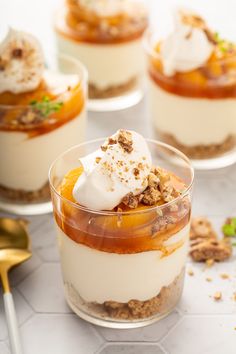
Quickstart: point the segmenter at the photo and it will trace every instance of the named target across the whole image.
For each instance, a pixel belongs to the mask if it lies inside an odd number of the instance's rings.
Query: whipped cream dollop
[[[42,49],[37,39],[33,36],[27,33],[10,29],[6,37],[0,45],[0,93],[8,91],[16,94],[31,91],[37,88],[41,80],[44,69],[44,57]]]
[[[135,0],[82,0],[78,0],[81,6],[92,12],[96,13],[98,16],[103,17],[110,17],[118,15],[124,13],[132,13],[132,10],[136,10],[139,8],[143,10],[144,12],[145,8],[145,7],[141,1]]]
[[[164,72],[165,76],[171,76],[178,72],[187,72],[195,69],[206,63],[211,55],[214,47],[208,38],[206,32],[202,26],[197,26],[194,24],[184,22],[184,17],[191,16],[201,20],[199,16],[189,12],[179,11],[176,16],[174,31],[161,43],[160,53],[162,60]]]
[[[84,170],[82,174],[78,179],[73,190],[73,198],[80,204],[91,209],[98,210],[112,210],[118,205],[127,194],[132,193],[135,195],[142,193],[146,188],[148,184],[148,176],[150,173],[152,165],[152,159],[145,139],[139,134],[133,131],[119,130],[104,142],[100,149],[91,154],[80,159],[82,165]]]

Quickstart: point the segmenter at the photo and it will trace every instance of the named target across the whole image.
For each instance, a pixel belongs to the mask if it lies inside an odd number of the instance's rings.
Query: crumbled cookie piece
[[[207,239],[217,239],[217,236],[210,222],[207,218],[201,217],[197,217],[192,219],[191,223],[190,236],[190,240]]]
[[[212,267],[215,263],[214,259],[207,259],[205,262],[206,267],[208,268]]]
[[[150,173],[148,177],[148,186],[143,193],[142,203],[150,206],[154,205],[159,201],[161,200],[161,193],[159,189],[159,186],[160,180],[154,173]]]
[[[193,260],[197,262],[202,262],[207,260],[212,259],[216,261],[223,261],[227,259],[231,256],[232,252],[232,248],[230,244],[224,240],[205,240],[192,246],[189,253]]]
[[[108,145],[113,145],[117,143],[117,140],[112,138],[113,137],[109,137],[108,141]]]
[[[138,207],[139,201],[139,197],[135,196],[133,196],[135,195],[131,192],[129,193],[122,199],[122,203],[129,207],[129,208],[134,209]]]
[[[218,291],[216,292],[215,293],[213,297],[214,297],[214,300],[218,301],[222,299],[222,293],[220,291]]]
[[[225,279],[229,279],[230,278],[228,274],[226,273],[222,273],[221,275],[220,273],[220,277],[225,280]]]
[[[210,277],[206,277],[206,281],[208,282],[212,282],[212,278]]]
[[[122,129],[120,129],[118,136],[118,142],[121,146],[127,153],[131,153],[133,151],[133,147],[132,134],[129,132]]]
[[[207,218],[200,217],[196,218],[193,218],[191,223],[190,238],[190,251],[189,253],[193,260],[197,262],[201,262],[205,261],[206,262],[223,261],[227,259],[231,256],[232,252],[232,247],[230,243],[227,239],[219,240],[217,239],[217,235],[212,226],[210,222]]]
[[[193,270],[189,269],[188,271],[188,275],[191,276],[195,275],[194,274]]]

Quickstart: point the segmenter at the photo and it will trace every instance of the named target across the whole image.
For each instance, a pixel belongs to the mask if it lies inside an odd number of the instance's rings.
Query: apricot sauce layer
[[[63,9],[57,13],[55,26],[55,30],[64,37],[77,42],[81,42],[97,44],[117,44],[130,41],[141,38],[148,25],[148,21],[147,17],[138,18],[124,15],[119,15],[115,17],[108,18],[104,17],[101,18],[90,12],[85,11],[73,6],[69,6],[67,10]],[[105,22],[105,26],[101,26],[101,22]]]
[[[178,72],[171,76],[166,76],[163,71],[163,66],[161,58],[155,57],[151,55],[149,57],[149,74],[152,80],[161,88],[170,93],[182,96],[196,98],[207,98],[211,99],[228,98],[236,98],[236,45],[230,51],[223,53],[216,47],[208,61],[204,66],[188,72]],[[160,42],[154,50],[159,56],[160,50]]]
[[[53,81],[46,76],[41,82],[37,89],[29,92],[17,94],[6,92],[0,94],[0,131],[16,131],[27,132],[28,136],[32,137],[48,133],[56,129],[77,117],[84,107],[85,101],[85,93],[79,78],[77,84],[72,86],[68,85],[66,88],[65,85],[61,91],[57,85],[53,85]],[[45,96],[52,102],[61,102],[62,104],[59,110],[42,119],[42,117],[37,118],[37,113],[31,105],[31,102],[36,101],[41,102]],[[22,123],[21,121],[22,117],[26,116],[32,111],[36,116],[36,120],[27,122],[27,120]]]
[[[181,199],[176,205],[178,210],[168,207],[164,208],[162,217],[159,216],[156,210],[148,211],[149,207],[140,204],[135,210],[129,208],[129,214],[121,215],[117,211],[117,215],[101,215],[77,208],[67,201],[75,202],[72,193],[75,183],[82,172],[82,168],[78,168],[71,171],[67,174],[59,187],[58,192],[63,198],[59,203],[54,200],[54,214],[58,225],[67,236],[77,243],[83,244],[91,248],[103,251],[124,254],[135,253],[153,250],[161,250],[165,256],[169,254],[182,245],[183,241],[177,242],[171,247],[165,247],[163,243],[182,229],[189,223],[190,217],[190,203],[187,197]],[[171,177],[176,184],[185,186],[177,177]],[[166,219],[166,228],[159,230],[159,224]],[[124,211],[128,211],[122,203],[119,207]],[[53,198],[57,198],[54,194]]]

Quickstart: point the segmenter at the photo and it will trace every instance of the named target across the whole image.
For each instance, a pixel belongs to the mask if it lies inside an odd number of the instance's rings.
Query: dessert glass
[[[96,150],[105,140],[100,139],[76,146],[59,156],[52,165],[49,173],[49,177],[60,255],[65,294],[67,302],[74,312],[82,318],[92,323],[106,327],[119,328],[133,328],[147,325],[156,321],[167,315],[176,305],[182,293],[185,263],[187,258],[193,177],[193,171],[187,157],[177,150],[165,144],[151,140],[147,140],[154,164],[173,172],[185,183],[186,187],[181,196],[162,206],[146,207],[126,212],[102,211],[91,210],[70,201],[61,195],[58,190],[64,177],[68,171],[78,167],[78,158],[86,155]]]
[[[221,168],[232,164],[236,162],[236,121],[235,117],[236,101],[236,56],[232,55],[229,57],[210,61],[204,65],[192,71],[184,73],[177,73],[170,77],[166,76],[163,72],[163,67],[159,53],[154,49],[162,39],[158,32],[154,31],[147,32],[144,40],[144,44],[148,58],[148,93],[150,114],[155,132],[160,140],[172,145],[187,155],[192,161],[194,167],[198,169],[212,169]]]
[[[145,57],[142,46],[142,36],[147,26],[148,19],[146,13],[142,16],[137,17],[134,12],[128,16],[124,14],[115,15],[108,17],[88,12],[82,9],[76,0],[67,0],[64,7],[57,12],[55,18],[55,33],[57,44],[59,51],[66,53],[82,61],[88,70],[89,76],[89,96],[88,109],[95,111],[111,111],[118,110],[133,106],[139,102],[143,96],[145,65]],[[134,0],[133,3],[145,3],[141,0]]]
[[[50,115],[44,120],[38,119],[39,112],[31,104],[23,105],[8,105],[0,104],[0,209],[20,215],[33,215],[47,213],[52,211],[52,206],[50,198],[50,190],[48,182],[48,170],[52,162],[58,155],[73,145],[83,142],[85,138],[86,114],[87,72],[83,65],[76,60],[64,55],[53,56],[47,59],[47,66],[52,74],[52,79],[57,80],[57,73],[78,75],[79,79],[79,84],[74,88],[68,89],[59,96],[59,101],[68,98],[71,91],[73,96],[71,102],[63,105],[60,112],[56,112]],[[57,83],[56,89],[60,92],[60,79]]]

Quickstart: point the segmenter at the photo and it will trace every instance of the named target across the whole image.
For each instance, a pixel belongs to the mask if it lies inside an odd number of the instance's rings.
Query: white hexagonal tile
[[[234,256],[230,261],[216,264],[210,268],[206,268],[204,264],[189,263],[187,266],[187,270],[184,289],[182,297],[177,307],[184,313],[189,314],[227,314],[236,313],[236,304],[232,297],[234,292],[236,292],[236,259]],[[222,293],[222,300],[218,301],[214,300],[214,295],[217,291]],[[225,273],[229,275],[229,279],[221,279],[221,273]],[[195,274],[192,276],[188,275],[188,270],[192,270]],[[213,281],[206,281],[208,277]]]
[[[115,329],[102,328],[98,328],[98,330],[106,340],[111,341],[117,341],[115,342],[121,341],[125,342],[134,341],[138,342],[159,341],[165,335],[166,335],[173,326],[179,321],[180,317],[179,313],[177,311],[173,311],[170,315],[163,319],[158,322],[146,327],[134,329],[119,330]]]
[[[35,228],[34,227],[32,223],[31,227],[32,231],[31,232],[31,236],[32,244],[34,249],[43,261],[50,262],[58,262],[59,258],[59,254],[57,249],[57,245],[55,227],[52,215],[46,215],[42,220],[40,224]]]
[[[164,354],[165,352],[156,344],[139,344],[122,343],[117,343],[115,344],[106,344],[99,353],[100,354]]]
[[[171,354],[219,354],[225,353],[230,354],[235,354],[236,342],[236,332],[235,330],[236,320],[235,316],[216,316],[208,317],[204,316],[198,317],[185,317],[167,336],[162,343],[163,347]]]
[[[10,354],[10,353],[9,349],[5,343],[1,342],[0,343],[0,353],[3,354]]]
[[[21,329],[22,340],[25,354],[79,354],[93,354],[101,347],[103,340],[98,334],[93,327],[74,315],[71,315],[36,315],[26,323],[25,323]]]
[[[23,324],[26,320],[32,316],[33,312],[31,308],[25,301],[19,292],[15,289],[13,289],[12,292],[18,320],[19,325]],[[2,340],[6,339],[8,334],[7,329],[6,321],[4,311],[3,296],[1,290],[0,292],[0,340]],[[0,352],[2,354],[1,351]]]
[[[38,256],[34,251],[33,249],[31,258],[26,261],[10,271],[9,276],[10,281],[13,286],[16,286],[22,281],[29,275],[38,268],[39,268],[42,263],[41,259]]]
[[[64,292],[63,285],[60,268],[60,264],[43,264],[42,266],[26,278],[18,287],[20,291],[31,305],[36,312],[67,313],[71,311],[67,305],[64,296]]]

